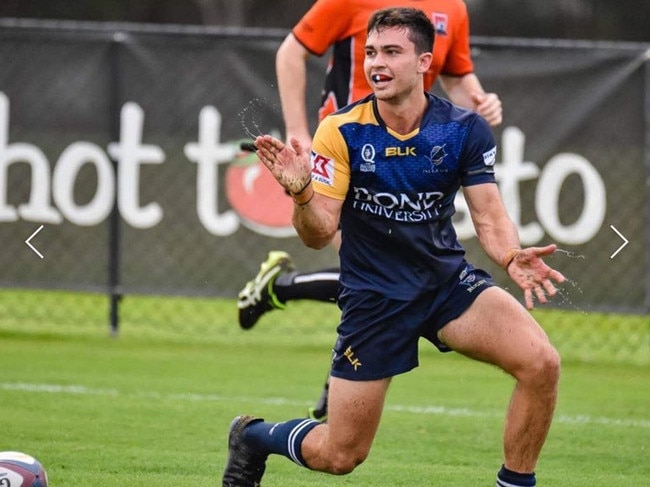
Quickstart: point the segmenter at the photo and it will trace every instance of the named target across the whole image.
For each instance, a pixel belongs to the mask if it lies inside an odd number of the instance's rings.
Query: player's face
[[[398,100],[408,95],[416,90],[420,92],[421,74],[428,68],[427,61],[430,56],[416,54],[414,45],[408,38],[408,32],[405,28],[393,27],[391,28],[383,28],[379,31],[374,30],[369,33],[365,47],[364,73],[368,82],[378,99],[383,101]]]

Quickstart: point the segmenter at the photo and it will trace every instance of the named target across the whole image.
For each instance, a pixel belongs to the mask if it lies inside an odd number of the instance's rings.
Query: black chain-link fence
[[[181,296],[205,299],[232,298],[257,271],[268,251],[278,247],[291,253],[300,269],[336,266],[336,255],[330,250],[317,252],[303,247],[291,229],[288,199],[255,158],[238,152],[239,141],[262,132],[283,133],[274,69],[274,53],[286,32],[275,30],[216,29],[65,23],[4,23],[0,32],[0,234],[3,296],[0,321],[11,323],[68,320],[108,327],[111,315],[128,328],[140,306],[128,307],[139,296]],[[650,45],[511,40],[482,38],[473,40],[476,71],[486,89],[499,93],[504,105],[504,124],[494,131],[499,143],[497,173],[504,198],[527,246],[557,242],[562,250],[550,262],[570,279],[553,305],[563,311],[551,319],[577,346],[572,349],[608,349],[615,343],[634,356],[647,356],[650,321],[650,152],[649,119],[650,80],[648,57]],[[598,312],[632,313],[632,327],[615,326],[600,345],[589,343],[589,327],[563,331],[561,320]],[[180,299],[164,299],[139,318],[154,323],[203,323],[212,320],[199,314],[211,306],[193,306]],[[499,281],[508,286],[505,276],[488,261],[472,236],[472,226],[459,198],[456,224],[471,261],[492,270]],[[78,303],[63,312],[58,298],[42,298],[38,310],[28,305],[30,298],[12,289],[79,290]],[[309,109],[315,116],[325,59],[310,59]],[[598,323],[628,323],[625,319],[599,315]],[[40,258],[24,242],[42,225],[31,242],[45,258]]]

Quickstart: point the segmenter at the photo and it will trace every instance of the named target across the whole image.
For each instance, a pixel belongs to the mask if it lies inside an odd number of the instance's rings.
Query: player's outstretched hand
[[[289,193],[298,194],[302,192],[307,186],[311,179],[311,166],[309,155],[296,138],[290,139],[291,147],[287,146],[280,140],[269,135],[257,136],[254,143],[257,149],[257,155],[262,162],[270,171],[276,179]]]
[[[532,247],[523,249],[517,253],[506,269],[509,275],[524,291],[525,304],[528,309],[533,309],[535,298],[541,304],[547,303],[548,299],[556,294],[557,290],[553,282],[560,284],[565,281],[565,277],[559,272],[553,269],[543,262],[542,257],[553,254],[557,249],[557,245],[553,244],[543,247]]]

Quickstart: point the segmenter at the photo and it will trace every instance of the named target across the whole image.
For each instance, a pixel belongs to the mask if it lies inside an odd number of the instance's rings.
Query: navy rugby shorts
[[[436,290],[424,293],[409,301],[392,299],[373,292],[343,289],[338,301],[342,314],[341,322],[337,328],[338,338],[334,348],[331,374],[335,377],[351,380],[373,380],[390,377],[406,372],[418,366],[418,341],[421,336],[434,344],[441,352],[452,351],[437,338],[437,332],[449,322],[459,317],[472,303],[481,292],[495,284],[488,273],[464,261],[452,278]]]

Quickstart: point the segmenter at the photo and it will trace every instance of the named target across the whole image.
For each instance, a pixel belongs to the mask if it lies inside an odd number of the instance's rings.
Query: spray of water
[[[253,98],[239,112],[238,117],[242,128],[247,137],[254,139],[258,136],[265,133],[262,128],[261,114],[266,104],[265,100],[258,98]]]
[[[586,315],[589,311],[573,302],[572,296],[582,295],[583,291],[578,282],[565,276],[566,280],[561,284],[554,283],[558,292],[553,298],[553,302],[560,307],[566,309],[570,309]],[[556,254],[561,254],[561,257],[586,260],[586,256],[564,249],[557,248]],[[517,288],[513,289],[506,285],[504,289],[515,295],[521,291]]]
[[[585,256],[580,254],[575,254],[577,253],[568,250],[557,248],[555,253],[560,253],[565,255],[566,257],[580,259],[585,259]]]
[[[558,287],[558,291],[554,299],[561,307],[571,309],[584,315],[588,314],[588,310],[574,303],[571,296],[582,295],[583,291],[577,282],[568,278],[562,285]]]
[[[558,291],[554,299],[560,307],[572,309],[583,314],[587,315],[587,310],[578,305],[575,304],[571,297],[577,294],[582,296],[583,292],[578,282],[567,278],[562,285],[557,286]],[[585,256],[565,249],[557,248],[556,252],[567,258],[587,260]]]
[[[281,113],[280,107],[276,104],[274,104],[263,98],[253,98],[239,111],[238,116],[241,128],[246,136],[254,140],[259,135],[270,134],[278,138],[278,130],[268,127],[269,123],[264,114],[269,112],[279,117]]]

